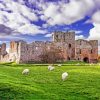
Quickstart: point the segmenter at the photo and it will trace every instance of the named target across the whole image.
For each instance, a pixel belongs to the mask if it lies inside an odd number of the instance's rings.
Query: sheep
[[[22,72],[23,75],[28,75],[29,73],[29,69],[24,69]]]
[[[48,70],[52,71],[53,70],[56,68],[51,65],[49,65],[48,68]]]
[[[91,62],[89,65],[92,66]]]
[[[63,64],[58,64],[59,67],[63,66],[61,65]]]
[[[90,66],[95,65],[92,63],[90,63]]]
[[[62,79],[63,81],[67,78],[68,74],[69,73],[65,72],[62,74]]]
[[[52,66],[50,65],[49,65],[48,68],[49,71]]]
[[[75,65],[79,66],[81,64],[78,63]]]
[[[51,67],[50,70],[51,71],[55,69],[55,67]]]

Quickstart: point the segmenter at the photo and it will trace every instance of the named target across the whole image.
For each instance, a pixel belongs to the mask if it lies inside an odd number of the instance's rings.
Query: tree
[[[63,51],[60,49],[56,47],[52,47],[49,49],[45,49],[45,53],[44,51],[43,54],[40,55],[41,61],[44,63],[48,63],[52,64],[57,62],[62,61],[64,60]]]

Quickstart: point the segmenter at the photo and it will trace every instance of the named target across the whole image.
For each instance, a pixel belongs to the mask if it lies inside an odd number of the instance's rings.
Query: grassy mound
[[[48,71],[47,66],[48,65],[37,65],[39,66],[32,64],[23,64],[19,65],[7,63],[8,64],[0,64],[0,100],[45,100],[43,99],[48,100],[100,100],[100,66],[95,65],[91,66],[88,65],[84,66],[75,66],[77,65],[71,66],[65,66],[65,65],[61,67],[56,66],[55,70],[53,71]],[[69,74],[69,76],[67,80],[63,82],[61,79],[61,74],[64,72],[68,72]],[[30,74],[28,75],[22,75],[21,73],[24,68],[29,68],[30,70]]]

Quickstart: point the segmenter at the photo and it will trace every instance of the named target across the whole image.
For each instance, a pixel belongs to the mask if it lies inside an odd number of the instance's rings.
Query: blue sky
[[[4,42],[8,42],[12,40],[24,40],[28,42],[37,41],[47,41],[51,40],[51,33],[55,31],[68,31],[72,30],[76,32],[76,39],[88,39],[86,40],[95,39],[100,40],[100,0],[0,0],[0,43]]]

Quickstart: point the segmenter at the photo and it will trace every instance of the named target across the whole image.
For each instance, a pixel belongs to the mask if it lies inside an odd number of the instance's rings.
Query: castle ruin
[[[35,41],[29,44],[26,42],[21,40],[19,41],[11,41],[10,44],[9,53],[7,53],[6,48],[6,44],[4,43],[0,45],[0,62],[13,62],[20,63],[37,62],[41,62],[41,60],[40,55],[44,53],[43,52],[48,49],[49,50],[53,47],[59,48],[63,51],[64,61],[72,60],[76,60],[88,62],[92,63],[97,62],[98,58],[98,41],[96,40],[90,40],[90,41],[79,39],[80,40],[75,40],[75,32],[54,32],[52,35],[52,37],[53,41],[45,41],[47,42],[41,41]]]

